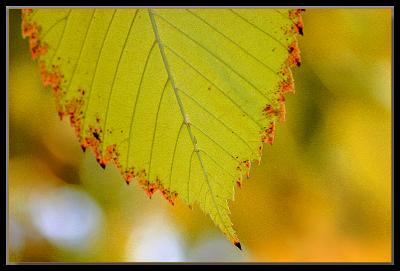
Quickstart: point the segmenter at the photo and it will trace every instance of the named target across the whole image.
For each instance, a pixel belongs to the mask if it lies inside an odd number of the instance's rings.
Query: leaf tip
[[[241,245],[239,241],[234,241],[234,245],[240,250],[242,251]]]

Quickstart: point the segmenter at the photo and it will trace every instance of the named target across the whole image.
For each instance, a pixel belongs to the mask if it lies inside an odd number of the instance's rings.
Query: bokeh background
[[[296,93],[287,95],[287,121],[278,125],[274,146],[266,146],[261,165],[254,169],[251,176],[237,192],[235,201],[230,204],[233,222],[244,248],[242,252],[235,248],[198,208],[191,210],[180,201],[173,208],[157,193],[150,201],[137,184],[127,185],[114,167],[101,168],[90,152],[83,153],[67,120],[59,121],[51,91],[42,86],[38,66],[30,57],[27,40],[21,39],[20,10],[9,10],[9,83],[8,87],[9,117],[8,228],[9,261],[14,262],[83,262],[188,261],[335,262],[391,262],[391,181],[392,29],[392,9],[319,9],[309,8],[304,14],[304,37],[299,37],[302,59],[302,67],[294,70]]]

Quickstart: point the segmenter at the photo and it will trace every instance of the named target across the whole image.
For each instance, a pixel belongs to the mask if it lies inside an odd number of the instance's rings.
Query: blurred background
[[[234,226],[241,240],[243,252],[230,244],[209,218],[197,208],[191,210],[180,201],[173,208],[157,192],[150,201],[136,183],[127,186],[114,166],[101,169],[90,152],[83,153],[67,120],[59,121],[51,91],[42,86],[38,64],[31,60],[27,40],[22,40],[20,10],[9,10],[9,85],[8,89],[9,117],[8,228],[9,258],[10,262],[71,262],[200,261],[320,262],[384,262],[391,261],[391,155],[392,9],[317,9],[309,8],[303,15],[304,25],[304,37],[299,37],[302,60],[301,68],[294,69],[296,93],[286,95],[286,122],[278,124],[274,146],[265,146],[261,165],[253,169],[251,176],[236,193],[236,200],[230,204]]]

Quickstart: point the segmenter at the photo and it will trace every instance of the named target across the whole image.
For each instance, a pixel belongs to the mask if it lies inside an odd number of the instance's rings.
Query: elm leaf
[[[276,121],[283,121],[285,115],[284,94],[294,89],[290,66],[300,66],[300,56],[296,36],[304,32],[300,9],[160,9],[88,9],[62,9],[36,8],[22,10],[22,35],[28,37],[32,58],[39,62],[43,84],[52,88],[60,118],[68,117],[83,150],[91,149],[103,169],[111,160],[119,170],[127,183],[136,179],[150,198],[158,190],[173,205],[177,197],[190,206],[197,203],[234,245],[242,249],[229,216],[228,200],[234,200],[234,186],[242,186],[242,176],[249,176],[251,162],[260,160],[264,143],[273,144]]]

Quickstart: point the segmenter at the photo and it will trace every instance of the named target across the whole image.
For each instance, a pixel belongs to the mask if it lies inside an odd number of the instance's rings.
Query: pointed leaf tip
[[[240,250],[242,250],[240,242],[236,241],[235,240],[234,245]]]

